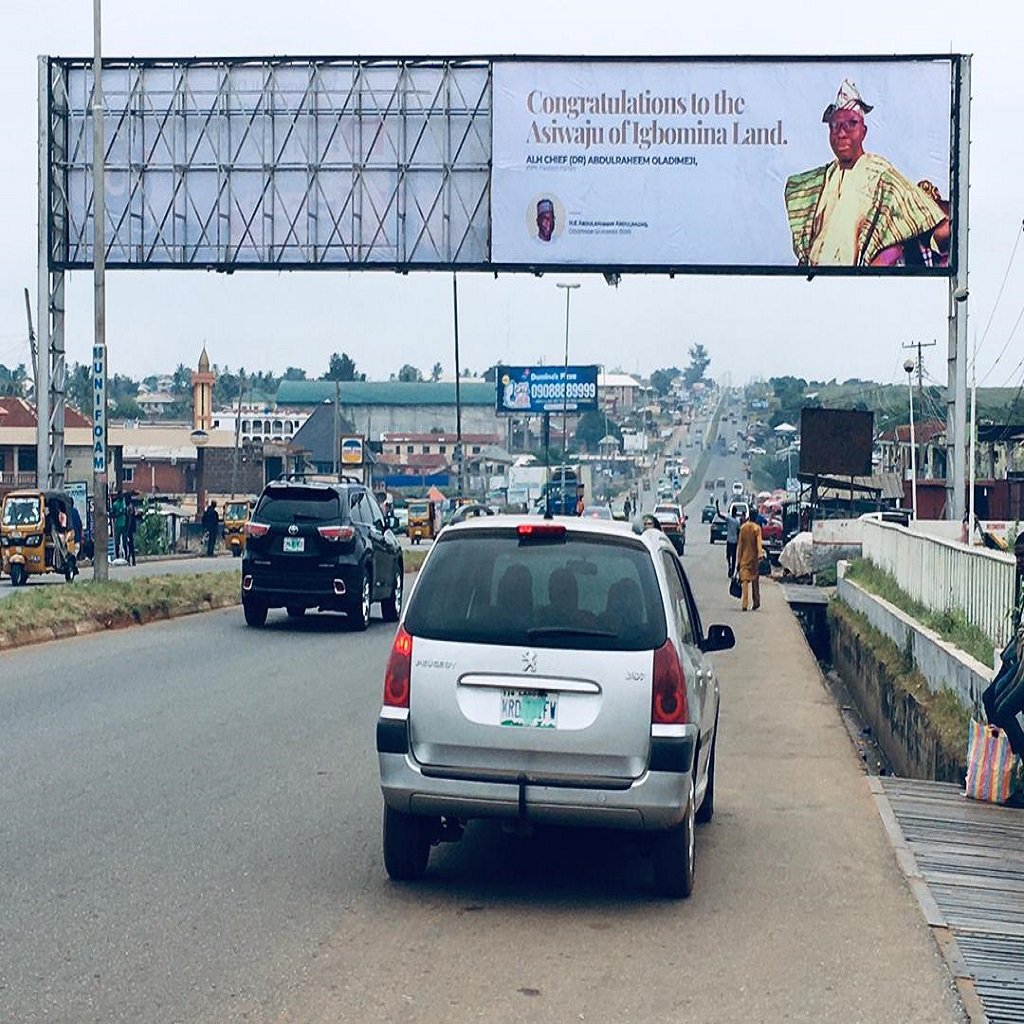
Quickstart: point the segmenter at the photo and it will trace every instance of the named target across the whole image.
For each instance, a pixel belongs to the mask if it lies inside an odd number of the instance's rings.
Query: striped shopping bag
[[[1005,732],[995,726],[982,724],[972,719],[970,725],[967,762],[966,785],[966,797],[977,800],[998,803],[1005,802],[1010,796],[1014,758]]]

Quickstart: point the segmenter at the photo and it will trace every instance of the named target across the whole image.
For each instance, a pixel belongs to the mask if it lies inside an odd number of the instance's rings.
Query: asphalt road
[[[696,893],[688,902],[661,901],[653,895],[650,862],[627,835],[552,831],[523,842],[488,824],[471,825],[462,843],[434,850],[427,880],[407,887],[388,882],[380,859],[380,801],[372,736],[392,629],[376,619],[366,634],[349,633],[328,615],[292,622],[275,612],[266,631],[247,631],[236,609],[7,653],[0,673],[0,1021],[139,1024],[354,1021],[792,1021],[927,1024],[958,1019],[943,966],[889,848],[851,746],[778,589],[766,586],[762,612],[743,616],[727,596],[723,547],[709,547],[698,515],[703,493],[692,504],[686,562],[708,621],[731,621],[740,647],[718,658],[723,697],[716,819],[698,832]]]

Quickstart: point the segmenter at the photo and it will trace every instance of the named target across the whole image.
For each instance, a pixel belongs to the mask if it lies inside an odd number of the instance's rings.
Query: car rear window
[[[310,489],[298,488],[275,488],[273,492],[264,494],[254,515],[259,520],[273,524],[290,524],[300,522],[316,522],[338,519],[340,515],[340,507],[337,493],[331,490]]]
[[[515,532],[505,529],[442,534],[424,567],[412,595],[404,626],[412,636],[459,642],[588,650],[626,651],[655,649],[663,643],[667,634],[659,587],[649,552],[633,540],[568,533],[564,542],[521,541]]]

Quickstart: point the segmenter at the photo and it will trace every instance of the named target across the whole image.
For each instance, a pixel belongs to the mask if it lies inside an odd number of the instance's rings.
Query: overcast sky
[[[727,5],[648,2],[636,5],[521,0],[515,4],[470,2],[362,4],[332,0],[155,1],[104,0],[104,51],[111,56],[150,56],[335,53],[340,54],[822,54],[973,53],[970,243],[970,334],[981,339],[994,308],[995,315],[978,353],[979,378],[993,386],[1020,382],[1024,332],[1010,336],[1024,301],[1024,244],[1014,258],[1003,298],[994,305],[1024,216],[1020,183],[1024,135],[1019,129],[1020,39],[1024,18],[1014,4],[930,4],[926,7],[864,1],[841,16],[814,3],[784,16],[777,5],[739,0]],[[686,348],[699,340],[712,356],[711,373],[734,381],[786,373],[812,378],[902,379],[903,341],[938,339],[924,359],[930,377],[945,382],[946,282],[817,279],[626,276],[615,290],[598,276],[462,274],[460,281],[462,365],[478,371],[499,359],[505,363],[561,362],[564,337],[564,299],[555,280],[579,280],[583,286],[572,295],[570,359],[644,374],[664,365],[686,365]],[[332,273],[109,273],[107,277],[109,370],[140,376],[195,362],[204,339],[213,362],[256,369],[299,365],[319,375],[332,351],[347,351],[370,377],[385,377],[407,361],[426,371],[436,362],[453,367],[451,280],[448,274]],[[88,56],[92,46],[90,0],[6,0],[1,64],[3,160],[0,176],[0,363],[27,362],[23,289],[36,281],[37,93],[36,54]],[[92,274],[71,274],[67,291],[68,360],[86,360],[92,332]]]

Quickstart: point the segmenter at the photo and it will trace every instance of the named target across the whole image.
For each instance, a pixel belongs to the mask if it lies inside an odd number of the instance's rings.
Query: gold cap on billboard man
[[[800,266],[901,266],[910,263],[939,266],[948,263],[949,222],[945,213],[930,195],[905,177],[886,158],[864,151],[863,144],[868,131],[864,116],[875,108],[864,101],[854,82],[844,78],[835,101],[826,107],[822,120],[829,125],[829,143],[835,158],[832,162],[788,177],[785,187],[785,200],[795,255]]]

